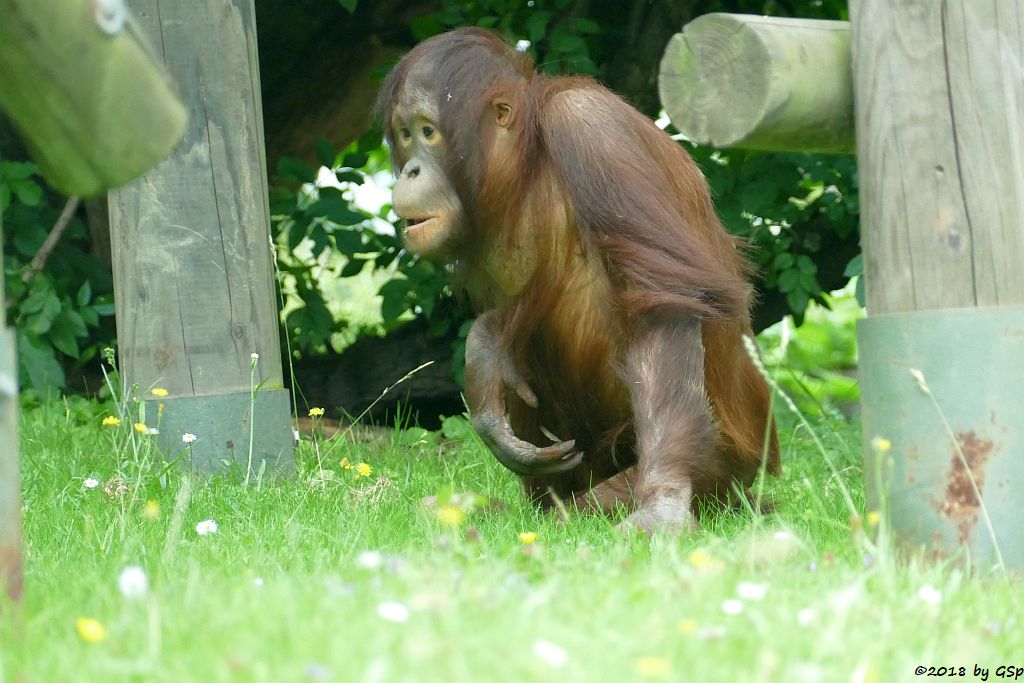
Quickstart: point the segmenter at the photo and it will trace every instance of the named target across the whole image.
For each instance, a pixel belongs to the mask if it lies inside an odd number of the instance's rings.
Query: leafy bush
[[[59,217],[64,200],[46,192],[37,167],[33,163],[4,161],[0,165],[0,211],[3,221],[4,267],[7,321],[16,327],[19,368],[21,385],[44,396],[66,387],[66,369],[78,369],[95,357],[102,347],[109,344],[114,337],[112,281],[108,267],[89,253],[89,231],[80,219],[72,217],[61,239],[41,270],[32,271],[30,265]]]
[[[344,150],[337,152],[323,141],[318,146],[318,157],[323,166],[333,170],[337,186],[317,184],[316,171],[300,160],[284,158],[278,167],[278,179],[285,185],[272,188],[272,222],[282,278],[286,291],[297,300],[297,305],[285,315],[292,348],[297,355],[324,352],[332,335],[342,330],[347,322],[335,320],[328,309],[321,286],[324,278],[357,276],[366,266],[392,274],[378,291],[382,298],[381,315],[385,329],[415,317],[423,317],[429,322],[427,335],[440,338],[462,325],[468,314],[465,304],[453,297],[442,267],[404,250],[399,237],[400,225],[393,226],[394,234],[380,231],[377,225],[391,215],[391,206],[385,203],[375,215],[363,210],[352,201],[351,188],[365,183],[365,176],[390,168],[379,131],[371,131]],[[310,258],[303,258],[297,248],[303,243],[310,248]],[[341,255],[342,259],[329,259],[330,254]]]

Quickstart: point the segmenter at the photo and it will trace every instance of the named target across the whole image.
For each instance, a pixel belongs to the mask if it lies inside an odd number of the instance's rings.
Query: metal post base
[[[896,537],[909,545],[942,555],[965,549],[974,564],[987,565],[995,560],[993,536],[1008,568],[1024,569],[1024,526],[1021,522],[1021,488],[1024,484],[1024,307],[1020,306],[939,310],[874,316],[860,322],[858,330],[869,506],[877,510],[885,495]],[[880,458],[870,444],[875,436],[890,440],[892,467],[877,471]]]

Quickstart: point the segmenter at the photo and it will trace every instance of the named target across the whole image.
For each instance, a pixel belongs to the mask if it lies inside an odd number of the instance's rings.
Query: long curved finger
[[[584,454],[572,451],[575,445],[573,440],[561,442],[544,447],[539,447],[516,437],[506,417],[493,415],[485,415],[474,418],[474,426],[488,447],[499,461],[509,469],[518,474],[526,475],[550,474],[566,471],[575,467],[580,463]]]

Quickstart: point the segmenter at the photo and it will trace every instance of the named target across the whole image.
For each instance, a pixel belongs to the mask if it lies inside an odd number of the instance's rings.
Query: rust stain
[[[906,457],[908,460],[915,461],[919,460],[919,454],[916,446],[912,446],[907,452]]]
[[[991,440],[980,437],[973,431],[956,433],[957,443],[964,456],[962,460],[957,448],[953,446],[951,461],[944,498],[938,505],[938,512],[956,522],[958,533],[958,538],[962,545],[968,542],[972,531],[977,521],[981,503],[971,484],[972,475],[979,494],[983,491],[984,481],[984,466],[995,447],[995,443]],[[963,466],[965,459],[967,467]]]
[[[916,482],[916,477],[911,473],[910,472],[907,476],[907,483],[912,486],[917,483]]]

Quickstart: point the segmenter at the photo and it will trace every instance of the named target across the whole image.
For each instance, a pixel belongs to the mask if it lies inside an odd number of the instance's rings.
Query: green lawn
[[[1000,664],[1024,665],[1024,586],[1020,580],[996,576],[970,578],[956,568],[899,559],[852,529],[847,493],[870,531],[876,516],[865,513],[858,427],[824,419],[813,424],[820,446],[787,415],[781,415],[785,475],[763,489],[776,510],[764,516],[741,512],[705,517],[700,532],[677,538],[619,537],[609,520],[571,514],[566,522],[526,506],[515,481],[458,422],[448,423],[450,440],[421,430],[395,431],[373,440],[337,438],[317,446],[305,438],[296,477],[244,485],[237,472],[198,480],[173,471],[161,478],[147,448],[132,449],[127,426],[101,428],[102,407],[81,401],[49,404],[22,416],[22,449],[27,567],[24,619],[19,633],[7,617],[0,629],[0,681],[51,683],[70,681],[350,681],[371,682],[490,681],[912,681],[917,666],[964,666],[971,681],[975,664],[989,668],[992,681]],[[449,491],[482,493],[500,502],[462,517],[463,496],[430,508],[420,499]],[[118,576],[129,566],[142,567],[150,586],[144,597],[125,597]],[[340,466],[341,458],[373,468],[368,477]],[[200,536],[197,524],[214,519],[219,532]]]

